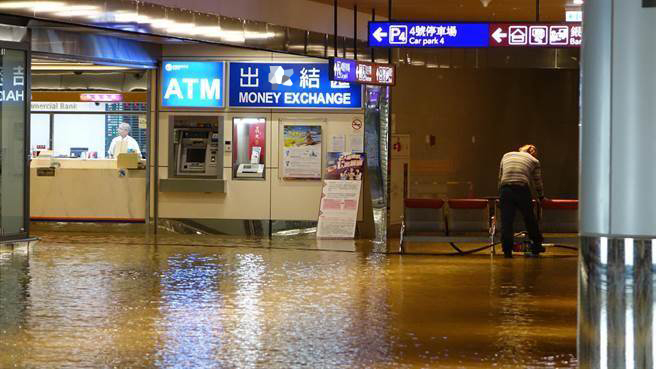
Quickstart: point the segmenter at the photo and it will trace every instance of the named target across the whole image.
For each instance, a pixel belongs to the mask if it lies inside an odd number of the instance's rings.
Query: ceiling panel
[[[432,20],[455,21],[536,21],[536,1],[526,0],[393,0],[393,18],[400,20]],[[540,21],[565,21],[565,10],[579,10],[581,5],[575,5],[573,0],[540,0]],[[347,8],[352,8],[356,3],[360,12],[375,8],[378,15],[387,17],[388,0],[338,0],[338,5]],[[311,0],[319,2],[333,5],[333,0]]]

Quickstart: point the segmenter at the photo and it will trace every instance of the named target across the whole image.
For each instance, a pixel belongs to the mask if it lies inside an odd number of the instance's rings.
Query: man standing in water
[[[532,206],[531,183],[540,201],[543,199],[543,186],[540,163],[537,157],[537,148],[533,145],[524,145],[517,151],[506,153],[501,160],[499,175],[499,187],[502,229],[502,242],[504,255],[507,259],[512,257],[514,231],[513,226],[516,210],[520,211],[532,242],[531,253],[536,256],[545,251],[542,245],[543,240]]]

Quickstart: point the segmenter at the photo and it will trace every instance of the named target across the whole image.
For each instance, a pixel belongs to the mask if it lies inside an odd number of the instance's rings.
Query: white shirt
[[[110,145],[108,152],[112,158],[117,158],[118,154],[123,153],[127,153],[130,149],[135,152],[141,156],[141,152],[138,144],[136,140],[129,135],[124,138],[119,135],[113,139]]]

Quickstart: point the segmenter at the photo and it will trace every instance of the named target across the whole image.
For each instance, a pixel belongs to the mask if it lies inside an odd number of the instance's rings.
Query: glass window
[[[143,157],[146,157],[148,148],[146,103],[112,103],[66,102],[57,103],[39,102],[39,109],[32,114],[31,131],[31,148],[33,152],[47,148],[53,150],[53,155],[57,157],[80,157],[104,159],[109,158],[109,149],[113,139],[119,135],[119,125],[125,123],[130,126],[129,134],[136,142]],[[67,112],[47,110],[51,105],[56,107],[66,106]],[[50,126],[50,118],[52,114],[52,126]]]
[[[58,157],[80,157],[79,153],[85,151],[89,153],[91,157],[105,158],[106,154],[105,145],[105,116],[100,114],[55,114],[53,128],[53,154]]]
[[[26,59],[24,51],[4,49],[0,56],[0,70],[2,78],[0,82],[0,139],[2,143],[0,153],[0,238],[12,235],[18,235],[24,233],[25,219],[25,195],[24,191],[25,177],[25,127],[26,109],[25,105]]]
[[[266,143],[266,120],[263,118],[233,118],[233,136],[232,140],[233,152],[233,178],[247,179],[248,178],[264,178]]]
[[[130,136],[136,140],[138,144],[143,157],[147,157],[148,142],[147,133],[147,118],[145,114],[106,114],[106,145],[105,152],[108,152],[112,140],[118,136],[118,127],[120,123],[126,123],[130,125]],[[117,112],[121,111],[128,112],[147,112],[147,107],[146,103],[108,103],[106,106],[106,111],[113,112]]]
[[[51,149],[50,144],[50,114],[31,114],[30,125],[30,150],[33,156],[34,156],[36,152],[43,150],[47,150]]]

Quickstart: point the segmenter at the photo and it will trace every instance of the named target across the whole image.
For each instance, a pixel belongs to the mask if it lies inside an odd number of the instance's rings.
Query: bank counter
[[[144,222],[146,203],[146,162],[135,157],[114,159],[36,158],[30,162],[30,211],[32,221],[106,221],[129,222]]]

